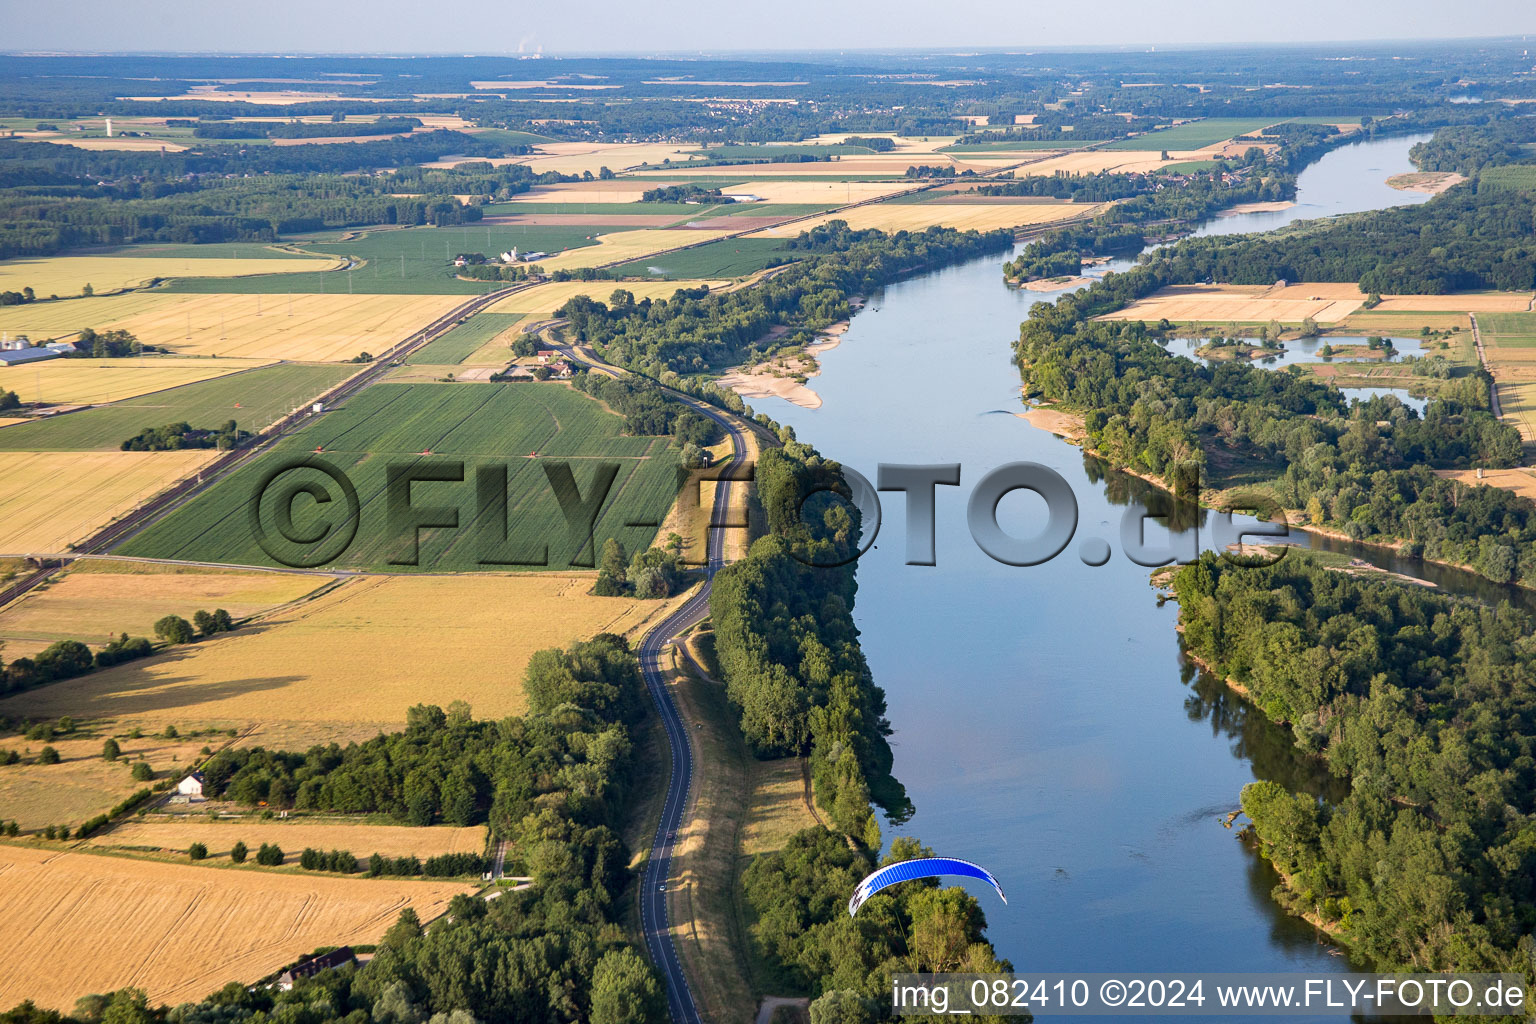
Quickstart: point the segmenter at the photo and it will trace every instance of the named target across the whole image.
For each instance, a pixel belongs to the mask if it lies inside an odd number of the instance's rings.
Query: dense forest
[[[679,290],[670,300],[634,299],[628,292],[616,292],[612,306],[580,295],[557,311],[569,320],[568,336],[593,346],[607,361],[655,376],[665,372],[696,373],[730,360],[756,361],[766,351],[810,342],[816,331],[849,316],[849,300],[916,270],[928,269],[1007,248],[1013,238],[1007,230],[982,233],[934,227],[922,232],[855,231],[836,219],[804,233],[787,243],[788,249],[811,256],[751,287],[725,292]],[[765,340],[774,327],[788,328],[770,346]]]
[[[1381,969],[1530,971],[1536,912],[1536,786],[1531,773],[1536,744],[1536,655],[1530,618],[1506,604],[1493,607],[1408,586],[1351,577],[1294,554],[1267,568],[1231,567],[1209,554],[1174,577],[1185,644],[1213,672],[1238,682],[1267,717],[1290,725],[1298,746],[1325,759],[1332,772],[1351,781],[1347,797],[1333,805],[1261,781],[1245,788],[1242,801],[1263,849],[1287,879],[1276,893],[1287,907],[1332,929]]]
[[[274,240],[286,234],[338,227],[393,224],[463,224],[481,220],[480,205],[460,203],[457,193],[506,199],[548,178],[516,164],[492,170],[487,163],[450,171],[409,168],[373,177],[340,172],[396,158],[403,164],[432,158],[444,151],[459,152],[457,140],[422,149],[413,140],[454,134],[469,142],[468,135],[436,132],[385,141],[251,148],[246,154],[304,154],[298,159],[283,157],[266,167],[247,166],[244,157],[203,158],[189,152],[161,158],[141,153],[87,151],[49,144],[0,140],[0,165],[15,183],[0,196],[0,256],[47,255],[68,247],[147,242],[201,243]],[[222,177],[229,160],[256,177]],[[418,146],[417,152],[368,149],[405,145]],[[476,142],[470,151],[486,150]]]

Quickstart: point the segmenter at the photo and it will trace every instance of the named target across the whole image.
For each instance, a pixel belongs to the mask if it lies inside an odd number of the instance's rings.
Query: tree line
[[[854,231],[839,219],[807,231],[785,244],[790,251],[810,257],[750,288],[715,293],[704,289],[680,290],[670,299],[626,299],[617,291],[608,305],[579,295],[557,311],[569,319],[568,336],[591,345],[608,361],[658,378],[667,371],[682,374],[696,373],[729,360],[754,362],[777,348],[810,343],[816,331],[848,317],[848,298],[865,294],[908,273],[995,252],[1011,245],[1011,233],[1004,231],[982,233],[934,227],[921,232]],[[766,340],[771,328],[789,328],[773,340]]]
[[[1296,373],[1273,371],[1232,361],[1208,365],[1167,353],[1155,339],[1172,331],[1172,325],[1093,319],[1170,284],[1191,282],[1174,248],[1173,253],[1031,310],[1014,348],[1027,396],[1052,401],[1085,414],[1086,446],[1116,466],[1155,476],[1174,486],[1201,483],[1209,474],[1209,463],[1219,458],[1229,472],[1267,477],[1260,489],[1285,508],[1304,510],[1310,524],[1336,529],[1359,541],[1402,541],[1405,552],[1471,567],[1495,582],[1536,581],[1536,503],[1499,488],[1464,485],[1435,475],[1433,469],[1515,466],[1523,456],[1518,432],[1494,418],[1487,408],[1487,380],[1440,393],[1421,416],[1387,396],[1346,409],[1336,391]]]
[[[1415,587],[1352,577],[1295,552],[1268,568],[1230,566],[1209,554],[1174,576],[1185,645],[1213,673],[1239,682],[1265,716],[1288,725],[1298,748],[1322,758],[1333,773],[1350,781],[1347,796],[1332,804],[1264,780],[1245,787],[1241,801],[1264,851],[1286,879],[1275,893],[1286,907],[1331,929],[1380,969],[1516,971],[1530,977],[1536,904],[1536,790],[1530,769],[1536,749],[1536,650],[1529,642],[1533,620],[1507,603],[1492,606]]]

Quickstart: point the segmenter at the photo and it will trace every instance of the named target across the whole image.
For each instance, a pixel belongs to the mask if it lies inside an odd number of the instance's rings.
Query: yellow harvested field
[[[6,417],[0,416],[0,427],[29,421],[29,417]]]
[[[272,360],[252,359],[204,359],[146,356],[141,358],[99,360],[61,359],[0,369],[0,387],[17,392],[25,401],[56,405],[94,405],[118,401],[182,385],[211,379],[269,364]]]
[[[548,271],[595,266],[636,259],[681,247],[701,244],[732,233],[723,229],[640,229],[600,235],[597,245],[567,250],[553,257],[540,259],[537,264]]]
[[[17,821],[23,830],[38,830],[50,825],[76,825],[108,810],[148,784],[131,777],[132,763],[142,758],[155,772],[155,780],[176,777],[201,759],[199,752],[204,745],[220,746],[222,739],[189,737],[169,740],[146,736],[134,740],[126,735],[127,729],[115,734],[123,755],[114,763],[102,759],[103,743],[114,731],[108,728],[89,738],[58,737],[47,742],[60,754],[60,762],[51,766],[35,763],[44,743],[15,736],[0,737],[0,748],[14,749],[24,759],[0,772],[0,816]]]
[[[144,343],[191,355],[308,361],[345,361],[364,349],[376,353],[391,346],[462,302],[464,297],[450,295],[169,293],[156,291],[0,307],[0,331],[27,334],[36,340],[66,337],[84,328],[128,330]],[[282,260],[261,260],[248,263],[289,262]]]
[[[1523,497],[1536,500],[1536,470],[1524,468],[1490,469],[1483,471],[1483,476],[1479,478],[1476,470],[1435,470],[1436,475],[1470,485],[1483,485],[1503,488]]]
[[[1010,228],[1092,216],[1107,204],[1040,203],[1019,204],[947,203],[927,202],[874,204],[766,229],[749,237],[791,237],[820,224],[835,219],[846,220],[852,229],[876,228],[889,232],[901,230],[921,230],[937,225],[963,229],[989,230],[999,228]]]
[[[310,574],[223,570],[148,562],[84,559],[45,588],[34,590],[0,610],[0,641],[76,639],[96,646],[125,631],[134,636],[153,637],[153,623],[163,616],[174,613],[191,620],[196,610],[223,608],[237,620],[305,596],[329,582],[329,578]]]
[[[346,361],[365,351],[380,353],[463,302],[463,295],[365,295],[301,294],[297,295],[207,294],[193,296],[116,321],[112,326],[130,331],[140,340],[185,354],[306,361]]]
[[[338,734],[356,735],[359,722],[398,731],[411,705],[467,700],[479,719],[519,714],[525,707],[520,680],[532,653],[604,632],[627,633],[655,619],[676,603],[589,596],[593,575],[539,574],[356,578],[312,601],[278,610],[255,625],[143,660],[32,690],[0,701],[0,716],[41,718],[69,714],[79,719],[107,718],[157,729],[165,723],[241,728],[254,724],[300,724],[310,743]]]
[[[726,288],[732,283],[726,280],[676,280],[625,282],[604,281],[592,282],[552,282],[514,293],[493,305],[488,312],[525,314],[518,328],[553,316],[556,310],[575,297],[583,295],[605,302],[616,288],[632,292],[637,300],[670,298],[677,290],[707,286],[714,290]],[[465,362],[473,363],[473,357]]]
[[[376,943],[407,906],[426,922],[440,915],[454,895],[470,890],[462,884],[394,879],[358,879],[247,869],[224,869],[0,845],[0,903],[8,909],[8,961],[0,986],[0,1001],[10,1006],[28,998],[45,1007],[68,1010],[80,996],[130,986],[145,989],[151,1005],[196,1000],[232,981],[249,984],[320,946]]]
[[[1496,386],[1501,408],[1502,418],[1512,422],[1520,432],[1522,440],[1528,444],[1536,443],[1536,383],[1508,383],[1501,380]]]
[[[540,143],[534,153],[488,161],[496,165],[525,164],[536,173],[554,171],[564,174],[579,174],[588,171],[596,175],[604,166],[615,172],[649,163],[658,165],[669,158],[675,162],[689,160],[688,152],[691,147],[668,144],[640,143]],[[452,158],[422,165],[428,167],[448,167],[467,162],[486,162],[482,159],[473,161]]]
[[[193,842],[204,842],[211,858],[226,858],[235,842],[243,842],[252,850],[268,842],[294,854],[306,848],[348,850],[363,861],[376,852],[387,857],[416,856],[422,859],[447,853],[482,853],[487,833],[484,827],[374,825],[304,817],[265,821],[254,818],[212,821],[202,816],[170,814],[128,820],[90,838],[88,846],[100,848],[148,847],[183,853]]]
[[[335,269],[344,264],[335,258],[207,258],[59,256],[42,258],[17,258],[0,261],[0,290],[20,291],[31,286],[38,297],[79,295],[87,283],[98,293],[134,288],[158,278],[224,278],[291,273]]]
[[[43,140],[51,143],[67,145],[90,151],[153,151],[180,152],[185,151],[187,147],[174,142],[140,137],[81,137],[55,136]]]
[[[888,155],[859,155],[845,156],[833,161],[711,165],[705,164],[650,168],[636,173],[642,176],[724,176],[754,179],[780,176],[854,178],[861,176],[899,176],[904,174],[918,154],[896,153]],[[960,160],[949,153],[921,154],[924,164],[941,166],[953,165],[957,172],[972,168],[980,172],[991,169],[984,159],[976,160],[968,153]]]
[[[1265,322],[1275,320],[1286,323],[1298,323],[1308,316],[1320,323],[1337,323],[1357,309],[1365,297],[1355,284],[1303,283],[1282,287],[1255,285],[1184,285],[1167,287],[1118,311],[1106,315],[1101,319],[1156,321],[1163,318],[1176,322]]]
[[[218,455],[212,450],[156,452],[0,452],[0,554],[57,553],[92,534]]]
[[[1385,313],[1404,312],[1439,312],[1462,313],[1524,312],[1530,309],[1533,296],[1532,292],[1469,292],[1463,293],[1432,295],[1386,295],[1371,312]]]
[[[0,307],[0,330],[9,334],[26,333],[35,341],[64,337],[88,327],[101,331],[124,319],[179,303],[196,300],[199,296],[158,291],[138,291],[126,293],[73,298]]]

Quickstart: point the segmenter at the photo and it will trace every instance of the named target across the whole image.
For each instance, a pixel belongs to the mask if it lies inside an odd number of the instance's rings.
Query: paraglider
[[[866,900],[884,888],[901,882],[944,875],[964,876],[984,881],[991,885],[1006,905],[1007,901],[999,882],[989,871],[971,862],[950,858],[921,858],[888,865],[875,871],[861,881],[848,905],[849,915],[854,916]]]

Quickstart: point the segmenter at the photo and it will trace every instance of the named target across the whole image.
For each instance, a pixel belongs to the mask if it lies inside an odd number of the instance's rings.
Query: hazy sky
[[[424,3],[419,0],[233,0],[54,0],[41,4],[0,0],[6,28],[0,47],[8,51],[57,50],[299,52],[499,53],[542,48],[547,52],[915,48],[1319,41],[1492,36],[1536,32],[1536,8],[1530,0],[1268,0],[920,0],[772,0],[765,2],[662,4],[640,0],[508,0],[462,3]]]

